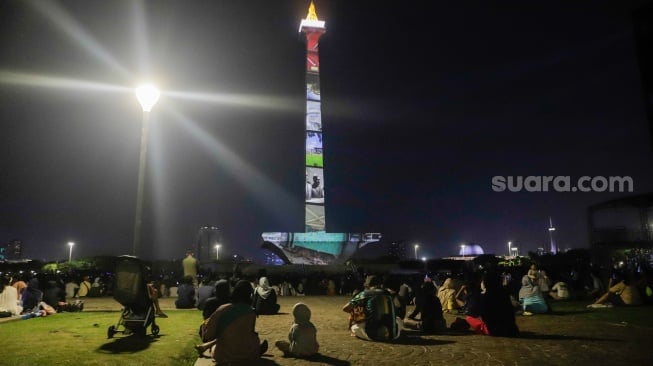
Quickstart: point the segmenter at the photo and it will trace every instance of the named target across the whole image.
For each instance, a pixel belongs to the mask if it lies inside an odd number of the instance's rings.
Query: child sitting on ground
[[[314,355],[318,352],[319,346],[316,336],[317,331],[314,325],[310,322],[311,312],[307,305],[300,303],[296,303],[293,308],[292,313],[294,317],[294,322],[291,327],[288,336],[289,342],[283,341],[278,341],[274,344],[284,353],[284,357],[306,357]]]

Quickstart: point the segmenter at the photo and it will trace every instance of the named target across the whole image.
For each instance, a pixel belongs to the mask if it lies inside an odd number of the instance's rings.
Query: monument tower
[[[318,19],[313,1],[311,1],[306,19],[301,20],[299,31],[305,35],[306,39],[306,114],[305,123],[306,179],[305,202],[305,232],[324,231],[326,227],[324,197],[324,189],[325,181],[324,177],[323,148],[319,71],[319,39],[326,32],[325,22]]]
[[[320,37],[326,32],[325,21],[318,19],[314,3],[311,1],[306,18],[301,20],[299,32],[304,34],[306,41],[306,103],[305,126],[305,205],[304,232],[262,232],[263,248],[270,250],[287,263],[302,264],[320,264],[343,263],[359,249],[370,243],[378,242],[381,238],[380,233],[326,233],[325,194],[325,175],[323,137],[321,111],[319,45]]]

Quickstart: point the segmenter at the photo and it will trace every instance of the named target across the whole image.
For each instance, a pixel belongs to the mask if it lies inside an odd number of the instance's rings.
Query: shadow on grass
[[[98,352],[103,353],[118,354],[133,353],[145,350],[153,343],[157,341],[160,336],[141,336],[133,334],[128,336],[114,338],[109,342],[99,347]]]
[[[615,341],[620,342],[624,342],[624,339],[608,338],[584,337],[575,336],[571,336],[556,334],[540,334],[531,332],[527,332],[521,331],[518,338],[525,339],[550,340],[574,340],[597,341],[609,341],[613,342]]]

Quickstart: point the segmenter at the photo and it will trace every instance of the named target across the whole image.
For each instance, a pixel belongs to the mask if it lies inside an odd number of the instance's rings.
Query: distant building
[[[399,241],[401,242],[393,242],[391,243],[389,248],[388,249],[388,254],[390,257],[394,257],[400,259],[406,259],[406,247],[404,241]]]
[[[588,208],[588,221],[590,246],[592,253],[593,261],[604,266],[624,266],[636,269],[644,264],[650,267],[653,265],[653,193],[632,196],[611,200],[593,205]]]
[[[471,243],[473,244],[461,246],[459,253],[460,256],[476,256],[485,254],[483,249],[480,245]]]
[[[3,246],[0,246],[0,260],[18,260],[22,259],[22,253],[23,241],[15,239],[8,243]]]
[[[221,244],[221,232],[218,227],[209,225],[205,226],[202,226],[198,231],[196,239],[195,250],[196,258],[201,262],[213,261],[218,259],[218,255],[216,246]]]

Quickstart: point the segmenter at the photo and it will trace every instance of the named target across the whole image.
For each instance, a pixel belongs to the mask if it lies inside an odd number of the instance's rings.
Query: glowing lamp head
[[[151,84],[144,84],[139,86],[135,90],[136,96],[144,112],[150,112],[152,108],[157,102],[160,95],[160,91],[156,87]]]
[[[74,246],[74,242],[68,242],[68,244],[71,248],[72,247]]]

